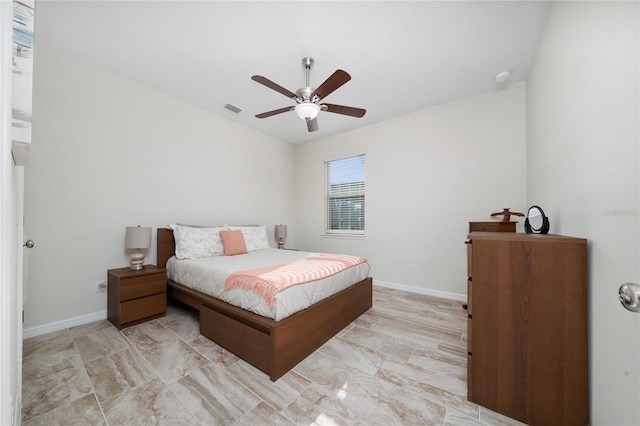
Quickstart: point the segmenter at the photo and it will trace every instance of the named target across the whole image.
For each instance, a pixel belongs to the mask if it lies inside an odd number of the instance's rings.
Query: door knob
[[[34,247],[35,245],[34,241],[30,239],[23,243],[23,246],[28,248],[30,249]]]
[[[619,299],[622,305],[628,310],[634,312],[640,312],[640,285],[635,283],[625,283],[620,287],[619,292]]]

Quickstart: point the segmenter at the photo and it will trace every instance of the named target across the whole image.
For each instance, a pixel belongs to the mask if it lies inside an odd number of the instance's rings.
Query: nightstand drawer
[[[120,308],[120,323],[125,324],[129,322],[164,313],[166,310],[166,293],[162,293],[121,303]]]
[[[125,301],[158,293],[166,292],[166,277],[164,273],[156,273],[135,277],[130,277],[120,281],[120,301]]]

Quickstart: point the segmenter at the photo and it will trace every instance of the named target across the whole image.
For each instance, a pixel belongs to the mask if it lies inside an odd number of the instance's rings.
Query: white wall
[[[25,329],[89,315],[104,314],[107,295],[95,292],[95,281],[106,279],[106,269],[128,265],[128,253],[123,249],[124,227],[137,225],[157,227],[173,222],[215,224],[234,223],[289,224],[288,246],[311,250],[354,252],[369,257],[374,278],[379,284],[396,285],[463,299],[466,291],[465,244],[469,220],[490,220],[489,214],[508,206],[517,211],[525,210],[525,85],[520,85],[404,116],[390,121],[295,148],[85,62],[46,45],[39,46],[35,64],[32,166],[26,171],[25,232],[37,242],[30,254],[26,284]],[[365,149],[367,153],[367,236],[364,240],[322,239],[323,159]],[[147,262],[155,263],[155,246],[147,252]],[[406,264],[413,264],[413,273],[406,272]]]
[[[289,145],[73,57],[46,45],[38,44],[35,58],[32,161],[25,174],[25,231],[37,244],[30,254],[25,306],[25,328],[106,311],[106,293],[95,293],[94,281],[106,279],[107,269],[127,266],[129,253],[124,250],[124,227],[136,225],[162,227],[174,222],[203,224],[256,223],[268,225],[271,240],[274,224],[293,222],[293,148]],[[145,261],[153,264],[156,259],[155,236]]]
[[[527,138],[528,200],[530,204],[539,204],[551,218],[551,232],[588,238],[589,244],[591,422],[595,425],[640,425],[640,315],[625,311],[616,298],[618,287],[625,282],[640,282],[639,171],[639,29],[638,2],[553,2],[547,24],[537,51],[527,87]]]
[[[289,231],[289,235],[295,235],[302,250],[354,253],[367,257],[372,267],[371,275],[375,283],[398,287],[409,286],[414,291],[466,298],[466,249],[464,243],[468,230],[468,221],[491,221],[490,214],[509,206],[513,212],[526,210],[525,129],[525,84],[520,85],[414,113],[381,123],[295,147],[296,177],[295,194],[297,223]],[[324,161],[338,157],[366,151],[366,238],[352,239],[323,237]],[[407,272],[407,264],[413,265],[413,272]]]

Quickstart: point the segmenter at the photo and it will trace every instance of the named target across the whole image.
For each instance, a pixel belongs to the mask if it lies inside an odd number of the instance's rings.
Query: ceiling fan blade
[[[269,117],[275,115],[290,111],[295,109],[294,105],[289,107],[286,107],[275,110],[270,111],[255,115],[256,118],[260,118],[260,119]]]
[[[289,98],[297,98],[296,94],[270,80],[265,77],[259,75],[255,75],[251,77],[251,79],[263,85],[284,95]]]
[[[306,120],[308,131],[311,132],[317,131],[319,127],[318,128],[318,123],[317,118],[315,118],[311,120]]]
[[[332,104],[325,104],[327,103],[321,105],[322,109],[328,112],[351,116],[360,118],[364,116],[367,111],[364,109]]]
[[[351,76],[345,71],[338,69],[318,87],[315,91],[311,96],[316,95],[321,99],[325,98],[327,96],[350,80]]]

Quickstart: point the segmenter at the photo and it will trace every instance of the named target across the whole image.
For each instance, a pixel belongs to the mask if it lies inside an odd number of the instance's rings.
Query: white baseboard
[[[373,285],[398,290],[412,293],[447,299],[465,302],[467,301],[467,294],[460,294],[418,287],[376,280],[374,278]]]
[[[24,339],[62,330],[68,328],[93,322],[105,319],[107,318],[107,310],[97,312],[76,317],[63,320],[34,327],[23,329],[23,339]]]
[[[53,332],[80,325],[102,320],[107,318],[107,310],[55,322],[25,329],[23,329],[23,339],[37,336]],[[374,280],[374,285],[387,288],[418,294],[465,302],[467,299],[466,295],[406,285],[376,280]]]

